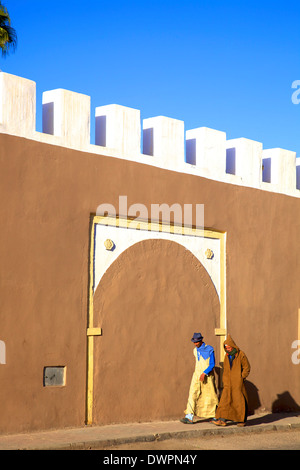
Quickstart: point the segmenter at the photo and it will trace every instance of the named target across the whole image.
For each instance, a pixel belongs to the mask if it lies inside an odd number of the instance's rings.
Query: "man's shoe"
[[[226,422],[222,420],[218,419],[220,420],[212,420],[211,422],[216,425],[219,426],[226,426]]]
[[[238,425],[236,426],[243,427],[247,424],[244,422],[240,422],[236,424]]]
[[[179,421],[185,424],[193,424],[193,421],[185,417],[186,418],[183,418]]]

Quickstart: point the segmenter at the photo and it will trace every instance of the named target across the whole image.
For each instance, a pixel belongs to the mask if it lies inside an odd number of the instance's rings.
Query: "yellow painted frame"
[[[90,236],[89,286],[89,301],[87,331],[87,389],[86,412],[86,424],[92,424],[93,420],[93,405],[94,359],[94,336],[98,336],[102,334],[101,328],[94,325],[93,295],[94,285],[94,249],[95,227],[96,224],[125,228],[129,228],[138,230],[155,231],[177,234],[189,235],[220,240],[220,327],[215,330],[215,335],[220,336],[220,361],[222,364],[224,355],[223,348],[223,343],[227,333],[226,306],[226,232],[222,232],[210,229],[201,229],[173,224],[173,225],[156,222],[143,221],[134,219],[117,217],[92,215],[91,219]]]

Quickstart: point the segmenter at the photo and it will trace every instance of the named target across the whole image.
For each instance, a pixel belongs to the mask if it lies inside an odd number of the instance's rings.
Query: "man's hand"
[[[206,376],[205,372],[204,374],[203,372],[200,377],[200,381],[203,382]]]

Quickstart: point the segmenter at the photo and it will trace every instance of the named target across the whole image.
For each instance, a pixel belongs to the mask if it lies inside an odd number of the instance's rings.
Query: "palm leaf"
[[[14,51],[17,45],[17,35],[15,29],[11,26],[11,22],[9,14],[5,6],[4,6],[0,0],[0,47],[2,52],[2,56],[6,56],[10,51]]]

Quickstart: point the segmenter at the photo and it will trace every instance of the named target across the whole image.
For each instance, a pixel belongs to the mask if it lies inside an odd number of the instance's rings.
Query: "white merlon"
[[[226,167],[226,133],[224,132],[205,127],[198,128],[186,131],[186,162],[196,166],[201,175],[212,179],[216,179],[220,180],[224,179]]]
[[[296,189],[299,190],[300,190],[300,158],[296,158]]]
[[[89,96],[67,90],[59,89],[44,92],[42,100],[43,132],[36,132],[36,84],[31,80],[0,72],[0,132],[27,138],[48,144],[61,146],[99,155],[127,160],[182,173],[189,174],[231,184],[264,190],[300,198],[300,158],[296,158],[296,152],[276,148],[264,150],[262,143],[244,138],[226,140],[226,133],[222,131],[201,127],[185,131],[184,121],[163,116],[158,116],[144,119],[141,127],[141,119],[139,110],[115,104],[95,107],[95,145],[90,143],[90,111],[91,100]],[[140,148],[143,137],[143,149]]]
[[[43,92],[42,102],[43,110],[43,133],[50,134],[58,137],[62,137],[66,146],[87,146],[90,142],[90,97],[86,95],[81,94],[62,89],[57,89]]]
[[[136,155],[141,153],[141,128],[140,111],[135,109],[114,104],[98,107],[95,109],[95,144],[101,146],[110,148],[121,153],[120,158],[124,155]]]
[[[163,116],[157,116],[149,118],[143,120],[143,154],[153,156],[158,158],[161,164],[166,166],[175,167],[183,165],[184,159],[184,123],[183,121]]]
[[[4,72],[0,72],[0,120],[1,132],[13,134],[30,138],[34,135],[36,127],[36,83],[30,80],[22,78]]]
[[[263,183],[266,183],[276,187],[278,192],[289,194],[292,190],[292,188],[296,188],[296,153],[291,151],[278,148],[266,149],[262,151],[263,169]]]
[[[259,188],[262,180],[262,157],[263,145],[259,142],[244,138],[239,138],[235,139],[231,139],[226,141],[226,173],[235,175],[241,179],[241,183],[248,186]]]

